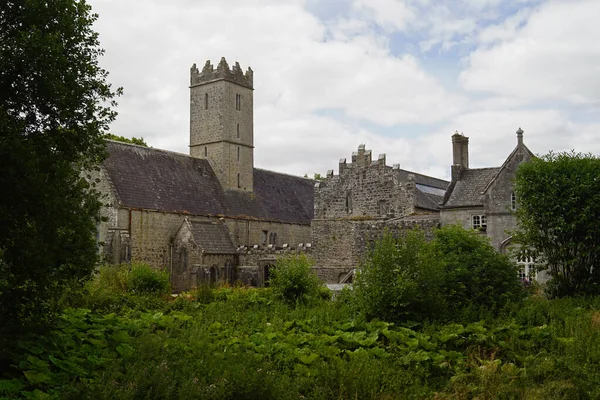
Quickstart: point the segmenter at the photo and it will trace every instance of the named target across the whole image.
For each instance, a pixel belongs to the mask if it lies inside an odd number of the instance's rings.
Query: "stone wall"
[[[380,217],[389,218],[410,215],[415,212],[415,185],[414,176],[409,175],[408,179],[402,180],[399,166],[390,167],[385,165],[386,159],[384,154],[380,155],[377,161],[372,161],[371,150],[366,150],[362,144],[352,156],[352,163],[346,163],[345,158],[339,161],[339,175],[334,175],[332,171],[328,171],[326,179],[316,184],[315,189],[315,218],[323,219],[342,218],[373,218]]]
[[[331,220],[333,219],[319,220],[315,219],[312,223],[313,235],[313,243],[315,247],[314,255],[317,273],[326,283],[337,283],[352,270],[360,265],[361,261],[379,238],[387,231],[396,237],[404,235],[407,231],[417,228],[422,229],[430,239],[435,228],[439,227],[439,217],[435,215],[422,215],[389,220],[364,220],[360,221],[347,219]]]
[[[310,225],[305,225],[268,221],[244,219],[223,218],[232,236],[233,243],[239,246],[251,247],[255,245],[265,248],[270,244],[274,244],[277,247],[282,247],[285,243],[291,247],[295,247],[302,243],[303,244],[310,243],[311,237],[311,229]],[[264,241],[265,235],[266,230],[266,244]]]

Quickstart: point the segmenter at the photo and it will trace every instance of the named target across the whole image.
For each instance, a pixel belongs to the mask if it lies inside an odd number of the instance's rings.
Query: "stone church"
[[[134,261],[169,270],[173,291],[185,290],[204,282],[240,281],[254,285],[263,285],[268,279],[269,269],[280,256],[291,253],[308,252],[314,258],[318,275],[329,283],[343,283],[352,281],[353,272],[370,244],[386,229],[396,233],[418,226],[430,234],[442,224],[457,222],[488,235],[498,250],[506,251],[511,239],[503,231],[514,226],[514,218],[506,207],[516,202],[511,191],[511,179],[518,163],[528,160],[533,154],[523,145],[521,130],[517,147],[501,168],[468,169],[468,138],[458,134],[452,137],[454,159],[451,182],[401,169],[399,165],[387,166],[385,154],[373,161],[371,151],[361,145],[348,162],[340,159],[338,175],[329,170],[324,180],[318,181],[260,169],[254,167],[253,72],[249,67],[244,73],[237,62],[232,68],[223,57],[215,68],[208,60],[200,71],[194,63],[190,72],[190,134],[189,155],[113,141],[107,143],[108,157],[94,174],[100,191],[105,197],[104,221],[98,227],[99,250],[108,262],[117,263]]]
[[[304,250],[310,242],[314,181],[253,167],[253,73],[250,68],[244,73],[237,62],[231,69],[224,58],[215,69],[208,61],[200,71],[195,65],[191,68],[190,93],[190,155],[111,141],[107,143],[108,156],[97,173],[98,187],[106,197],[107,206],[104,211],[106,221],[99,226],[98,237],[102,253],[107,261],[115,263],[133,261],[144,262],[156,267],[168,268],[172,278],[172,287],[176,291],[192,287],[202,280],[215,281],[241,279],[253,284],[261,284],[265,274],[259,276],[257,266],[267,267],[278,254]]]

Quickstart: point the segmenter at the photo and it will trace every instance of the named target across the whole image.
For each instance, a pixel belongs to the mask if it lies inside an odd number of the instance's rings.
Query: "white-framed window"
[[[487,229],[487,219],[485,215],[472,215],[472,228],[475,229],[479,230],[484,231]]]
[[[517,260],[517,264],[519,268],[518,272],[519,278],[522,282],[530,282],[537,278],[537,273],[534,259],[531,257],[525,257]]]
[[[511,192],[511,210],[516,210],[517,206],[516,195],[513,190],[513,192]]]

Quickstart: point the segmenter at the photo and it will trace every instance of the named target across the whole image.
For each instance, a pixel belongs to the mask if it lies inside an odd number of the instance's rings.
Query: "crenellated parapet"
[[[249,66],[245,74],[237,61],[231,70],[224,56],[223,56],[215,69],[208,59],[200,72],[195,63],[191,68],[190,86],[194,86],[219,80],[225,80],[248,88],[253,90],[253,71]]]
[[[336,176],[333,170],[328,170],[323,181],[315,183],[315,218],[372,219],[383,219],[407,215],[411,214],[414,210],[414,178],[406,177],[406,171],[401,171],[399,165],[391,166],[386,166],[386,154],[380,154],[375,160],[371,150],[366,149],[362,143],[356,151],[352,153],[351,162],[347,162],[345,158],[339,159],[339,172]]]

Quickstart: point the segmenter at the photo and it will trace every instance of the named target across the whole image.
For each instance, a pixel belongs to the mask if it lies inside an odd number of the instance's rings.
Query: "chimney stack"
[[[468,145],[469,139],[456,131],[452,137],[453,153],[453,165],[459,165],[465,168],[469,168],[469,164]]]

